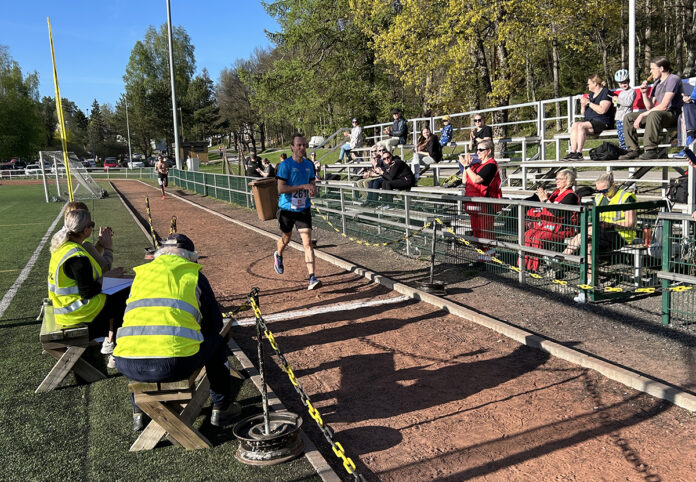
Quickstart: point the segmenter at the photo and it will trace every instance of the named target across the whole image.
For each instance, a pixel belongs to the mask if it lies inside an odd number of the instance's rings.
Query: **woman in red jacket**
[[[463,168],[462,180],[465,185],[465,196],[470,197],[502,198],[501,181],[497,163],[493,157],[493,143],[490,139],[478,142],[476,157],[470,154],[460,155],[459,161]],[[474,237],[495,240],[495,234],[493,229],[495,213],[499,211],[500,206],[495,204],[470,202],[465,204],[465,209],[470,216],[472,229]],[[478,261],[490,261],[491,257],[495,254],[495,250],[488,245],[478,245],[487,252],[478,256]]]
[[[564,211],[539,207],[527,210],[527,224],[528,228],[525,233],[525,245],[536,248],[543,248],[546,243],[561,243],[565,238],[575,235],[577,231],[577,212]],[[563,169],[556,174],[556,190],[549,195],[541,187],[529,200],[546,203],[572,205],[580,205],[580,199],[573,190],[576,177],[574,172],[568,169]],[[525,266],[528,271],[538,271],[540,260],[535,256],[525,256]]]

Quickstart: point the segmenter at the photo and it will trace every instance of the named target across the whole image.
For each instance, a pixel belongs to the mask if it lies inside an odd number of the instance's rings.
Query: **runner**
[[[155,165],[155,171],[158,176],[158,182],[161,188],[162,192],[162,199],[166,198],[165,192],[165,188],[168,184],[168,174],[169,166],[167,162],[160,155]]]
[[[296,226],[302,240],[305,256],[305,261],[309,275],[309,290],[318,289],[322,283],[315,276],[315,261],[311,238],[312,231],[311,202],[310,197],[316,195],[315,172],[313,163],[305,157],[307,142],[302,134],[294,134],[291,146],[293,156],[285,160],[279,165],[276,176],[278,186],[279,200],[277,217],[282,234],[277,243],[277,250],[274,254],[274,269],[279,274],[283,274],[284,270],[282,254],[285,248],[291,239],[293,226]]]

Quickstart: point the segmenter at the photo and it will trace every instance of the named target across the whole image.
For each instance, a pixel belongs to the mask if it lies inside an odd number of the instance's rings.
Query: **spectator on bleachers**
[[[377,145],[386,147],[391,150],[398,145],[406,145],[406,138],[408,134],[408,123],[403,117],[401,111],[397,108],[392,110],[393,119],[394,119],[392,127],[385,128],[384,133],[389,136],[388,138],[378,142]]]
[[[443,124],[444,124],[441,130],[440,137],[440,144],[442,148],[452,141],[453,133],[453,129],[451,124],[451,120],[449,115],[445,115],[442,119]]]
[[[662,128],[676,127],[678,117],[681,112],[683,102],[682,95],[682,81],[680,77],[671,73],[671,65],[667,57],[657,57],[650,64],[651,77],[657,79],[652,90],[652,96],[649,98],[647,80],[641,86],[641,93],[647,110],[643,112],[635,112],[625,115],[624,124],[625,139],[629,152],[618,158],[622,160],[640,159],[649,160],[658,158],[658,147],[662,134]],[[640,155],[637,131],[639,127],[645,127],[645,132],[643,137],[644,153]]]
[[[460,156],[460,162],[464,168],[462,181],[465,185],[465,196],[474,197],[502,198],[501,180],[497,163],[493,157],[494,147],[492,139],[478,141],[477,148],[477,156],[472,156],[471,152]],[[498,210],[496,205],[481,203],[467,202],[464,209],[470,215],[473,237],[495,240],[495,234],[493,229],[495,214]],[[484,244],[479,244],[479,247],[486,252],[478,255],[478,261],[490,261],[495,252],[495,248],[490,248]]]
[[[598,227],[589,226],[587,235],[588,251],[588,258],[591,251],[591,237],[595,234],[599,236],[598,243],[600,254],[613,252],[625,245],[633,242],[637,235],[635,228],[637,219],[635,209],[626,211],[608,211],[600,213],[600,222]],[[595,182],[596,190],[594,201],[594,206],[618,205],[636,202],[636,196],[631,192],[620,189],[615,185],[613,175],[609,173],[602,173]],[[577,234],[570,242],[568,247],[564,250],[564,254],[573,254],[578,250],[582,242],[581,234]],[[574,300],[579,303],[586,302],[585,292],[581,292]]]
[[[581,113],[584,117],[584,120],[573,123],[570,133],[570,151],[562,160],[583,160],[582,151],[587,135],[598,135],[604,130],[612,128],[614,117],[614,108],[611,96],[605,82],[600,76],[595,74],[587,78],[587,86],[590,92],[588,97],[583,96],[580,100],[581,106]]]
[[[542,248],[549,243],[558,243],[571,236],[576,235],[577,213],[553,209],[545,208],[530,208],[527,212],[527,218],[532,226],[525,233],[525,245],[536,248]],[[564,169],[556,173],[556,190],[549,194],[541,187],[537,189],[535,194],[527,200],[539,202],[569,205],[580,205],[580,200],[578,196],[573,190],[575,183],[576,175],[572,170]],[[540,262],[539,258],[528,254],[525,258],[525,268],[530,271],[538,271]]]
[[[375,145],[370,149],[371,158],[370,160],[372,167],[363,174],[363,178],[356,182],[356,187],[364,188],[379,189],[383,180],[381,176],[385,167],[381,158],[381,152],[379,147]],[[367,200],[372,201],[376,199],[376,195],[373,193],[368,193]]]
[[[263,158],[261,161],[261,167],[257,168],[257,172],[263,177],[275,177],[275,169],[268,158]]]
[[[350,158],[351,150],[362,147],[363,140],[362,127],[360,126],[357,118],[352,118],[352,127],[350,132],[344,132],[344,136],[350,136],[350,140],[343,145],[340,150],[338,161],[343,163],[343,160],[346,155]]]
[[[684,147],[689,147],[694,141],[696,137],[696,88],[694,88],[690,96],[682,93],[683,104],[682,109],[687,137],[684,143]],[[685,158],[687,157],[683,149],[682,151],[675,155],[676,158]]]
[[[442,159],[442,148],[439,142],[438,136],[432,133],[428,127],[424,127],[418,140],[416,150],[413,157],[412,168],[416,182],[422,174],[428,170],[429,166],[433,163],[439,163]]]
[[[627,151],[624,135],[623,120],[626,114],[631,113],[633,109],[633,105],[636,97],[636,93],[634,89],[630,87],[629,74],[626,69],[621,69],[615,73],[615,80],[618,84],[620,88],[617,95],[613,97],[614,102],[616,106],[615,121],[620,147]]]
[[[408,190],[415,185],[415,180],[414,175],[409,166],[397,156],[393,156],[387,148],[380,156],[385,166],[382,170],[382,175],[383,181],[381,187],[384,190]]]
[[[493,136],[492,128],[485,123],[485,119],[482,114],[475,114],[473,118],[474,127],[471,129],[470,134],[469,151],[473,152],[481,141],[488,140],[492,140]]]

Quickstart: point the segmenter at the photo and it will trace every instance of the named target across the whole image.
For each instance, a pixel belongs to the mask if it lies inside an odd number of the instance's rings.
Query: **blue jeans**
[[[154,358],[131,358],[115,357],[116,365],[118,371],[131,380],[143,382],[167,382],[185,379],[198,369],[205,366],[210,385],[210,393],[214,408],[225,409],[229,406],[231,399],[230,391],[231,385],[229,370],[225,364],[227,360],[226,353],[226,346],[221,335],[217,334],[214,336],[206,337],[200,346],[198,353],[188,357]],[[133,402],[135,413],[140,411]]]
[[[619,144],[622,149],[627,150],[627,146],[626,146],[624,134],[623,121],[617,121],[615,122],[616,124],[617,132],[619,140]]]
[[[373,180],[368,183],[368,188],[371,189],[381,189],[382,184],[384,180],[382,177],[380,177]],[[379,194],[374,192],[368,192],[367,199],[369,201],[377,201],[379,197]]]
[[[338,160],[341,161],[343,160],[344,156],[349,156],[351,150],[350,143],[345,143],[341,148]]]
[[[687,135],[691,131],[696,130],[696,103],[684,103],[682,109]]]

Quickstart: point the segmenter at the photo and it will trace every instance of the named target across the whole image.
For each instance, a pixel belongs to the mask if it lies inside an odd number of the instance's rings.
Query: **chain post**
[[[259,316],[258,303],[258,293],[254,293],[253,289],[249,296],[249,301],[254,309],[256,320],[257,348],[257,352],[261,382],[261,386],[262,404],[264,416],[264,435],[270,435],[270,417],[268,403],[267,386],[265,376],[265,366],[263,346],[263,333],[261,329],[261,317]]]

